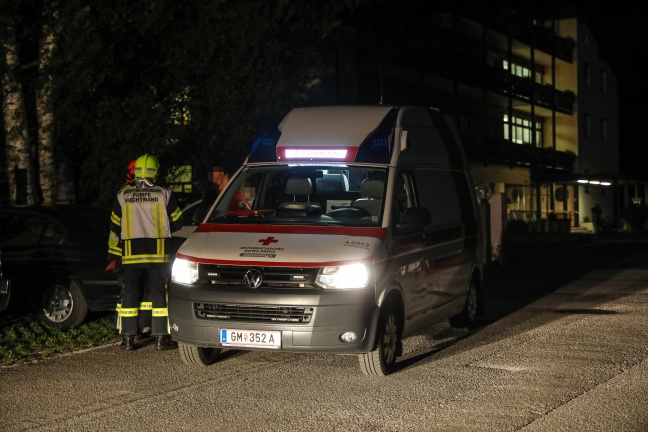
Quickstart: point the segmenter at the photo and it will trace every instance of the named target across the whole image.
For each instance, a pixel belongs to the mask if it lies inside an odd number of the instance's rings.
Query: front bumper
[[[206,285],[190,286],[172,282],[169,287],[169,321],[173,340],[194,346],[223,348],[219,338],[221,328],[262,331],[281,331],[281,350],[290,352],[356,354],[372,351],[379,314],[379,310],[375,303],[372,289],[336,291],[329,291],[314,289],[298,290],[290,289],[280,290],[276,289],[254,290],[220,286],[216,289]],[[237,317],[230,318],[215,314],[210,317],[199,317],[201,308],[206,305],[252,307],[256,309],[290,309],[303,308],[308,318],[297,323],[294,319],[281,322],[281,318],[264,319],[260,316],[251,316],[244,319]],[[342,333],[354,331],[358,338],[353,342],[343,342],[340,338]],[[267,348],[234,347],[240,349],[250,350]]]

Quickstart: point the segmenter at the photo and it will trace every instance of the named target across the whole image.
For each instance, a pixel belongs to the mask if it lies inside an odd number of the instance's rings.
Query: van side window
[[[430,211],[432,220],[432,227],[437,227],[461,223],[462,219],[462,212],[460,206],[458,189],[452,172],[447,170],[429,169],[421,168],[415,170],[415,177],[420,206],[426,208]]]
[[[414,189],[414,184],[411,172],[404,171],[397,174],[394,189],[394,202],[396,214],[396,219],[400,220],[406,209],[412,207],[416,206],[416,203]]]

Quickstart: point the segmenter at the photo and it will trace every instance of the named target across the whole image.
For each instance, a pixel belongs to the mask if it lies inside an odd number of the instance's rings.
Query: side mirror
[[[198,225],[202,223],[206,216],[210,208],[212,203],[206,203],[203,201],[194,212],[192,219],[192,221],[194,225]]]

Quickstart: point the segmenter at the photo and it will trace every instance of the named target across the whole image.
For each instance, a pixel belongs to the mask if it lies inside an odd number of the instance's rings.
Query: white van
[[[335,106],[292,109],[278,124],[254,142],[249,156],[198,226],[176,254],[169,291],[169,323],[183,362],[194,366],[215,363],[222,349],[275,350],[309,353],[358,354],[361,370],[367,375],[386,375],[394,370],[405,337],[447,318],[453,326],[469,326],[482,309],[483,238],[476,197],[459,137],[449,117],[433,109],[405,106]],[[241,195],[250,206],[240,206]]]

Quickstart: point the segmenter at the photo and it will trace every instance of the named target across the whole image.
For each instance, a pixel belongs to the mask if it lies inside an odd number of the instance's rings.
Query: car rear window
[[[74,209],[65,209],[60,211],[67,217],[85,229],[102,238],[107,238],[109,234],[110,211],[97,208],[76,208]]]

